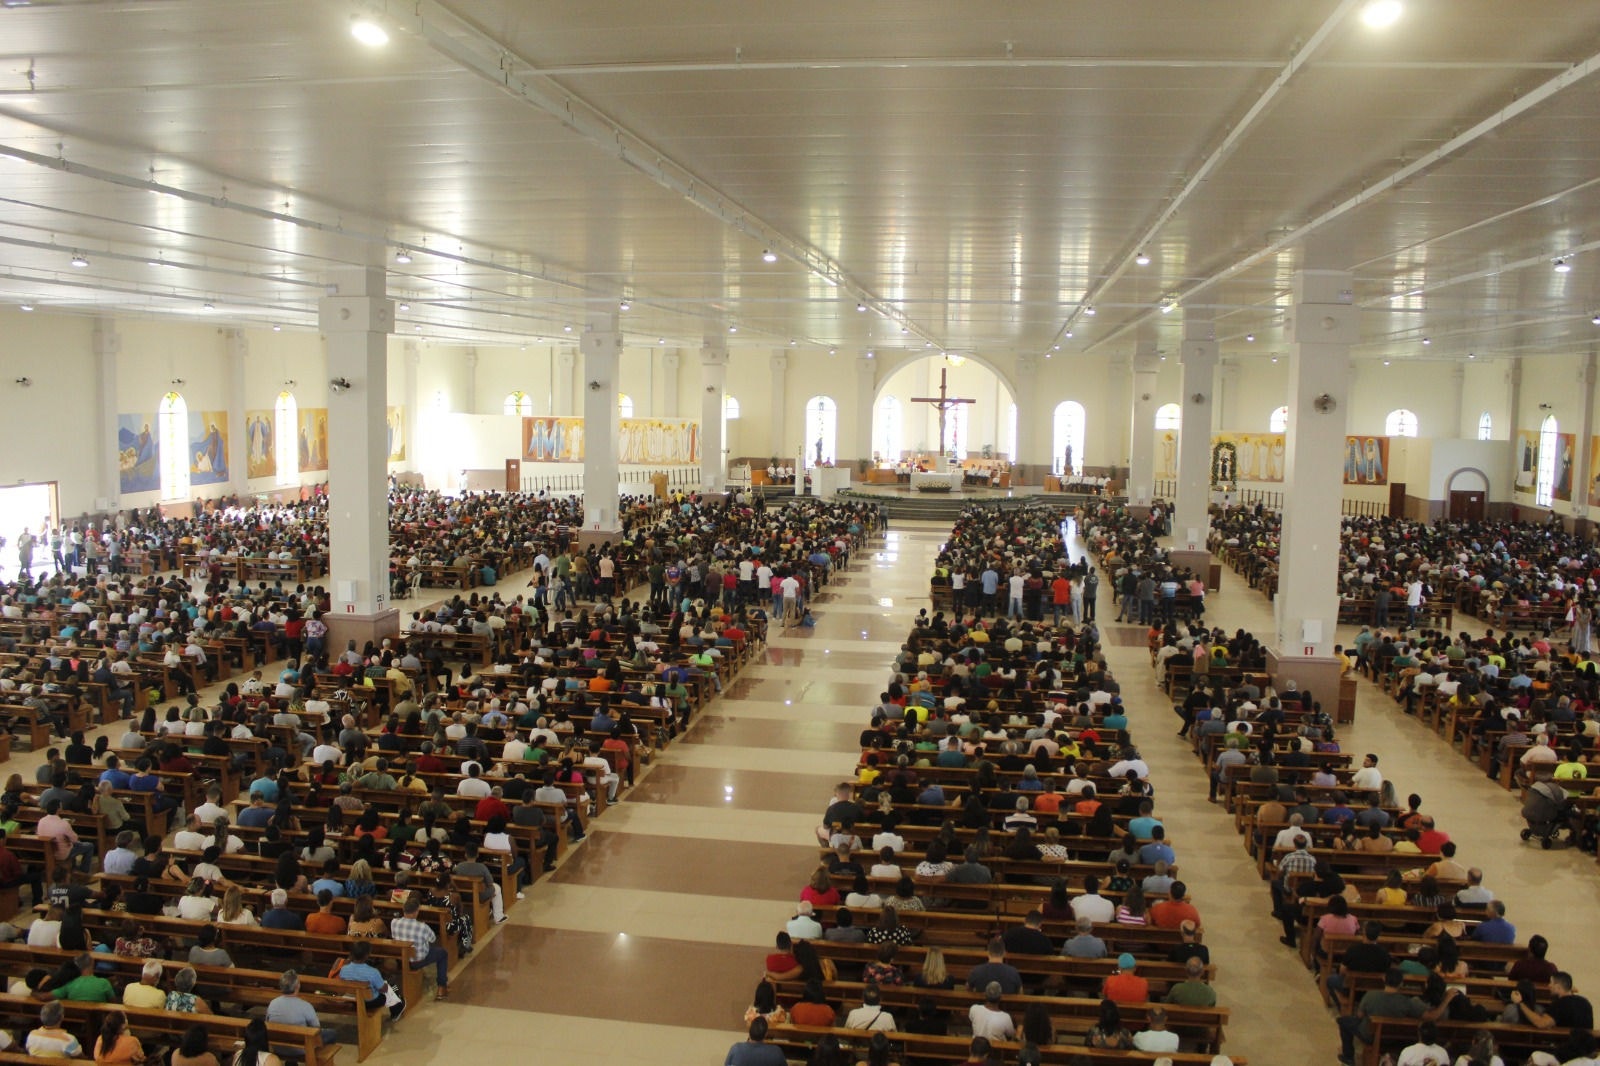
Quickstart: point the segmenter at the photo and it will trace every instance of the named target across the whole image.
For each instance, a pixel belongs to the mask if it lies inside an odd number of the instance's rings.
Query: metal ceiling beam
[[[1446,161],[1507,124],[1537,108],[1558,94],[1600,71],[1600,52],[1567,67],[1559,74],[1517,98],[1411,163],[1399,168],[1307,222],[1279,236],[1264,247],[1229,266],[1216,274],[1174,294],[1178,302],[1252,268],[1291,247],[1344,216],[1365,206]],[[1152,312],[1147,312],[1114,329],[1086,350],[1108,343],[1151,318]],[[1548,255],[1523,260],[1521,266],[1595,247],[1595,241],[1578,247],[1551,249]],[[1587,188],[1587,182],[1567,190],[1571,192]],[[1543,196],[1536,204],[1541,207],[1551,201]],[[1502,272],[1512,265],[1508,264],[1490,272]]]
[[[840,263],[802,238],[785,233],[606,112],[541,71],[537,65],[478,24],[436,0],[367,0],[360,6],[376,20],[417,37],[467,71],[473,72],[515,99],[547,114],[600,149],[775,253],[794,262],[919,339],[944,347],[941,340],[913,321],[897,306],[849,276]]]
[[[1362,0],[1341,0],[1337,8],[1279,70],[1272,82],[1256,99],[1239,120],[1231,125],[1220,143],[1195,167],[1189,170],[1187,180],[1156,217],[1131,244],[1124,247],[1109,270],[1103,272],[1100,279],[1084,296],[1058,329],[1050,344],[1058,344],[1087,307],[1094,305],[1099,296],[1127,272],[1140,252],[1153,245],[1163,229],[1253,129],[1295,77],[1340,25],[1360,4]]]

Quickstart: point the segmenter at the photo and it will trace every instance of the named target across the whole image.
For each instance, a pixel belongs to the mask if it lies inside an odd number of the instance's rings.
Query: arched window
[[[297,485],[299,481],[299,456],[297,443],[298,431],[298,410],[296,398],[290,392],[282,391],[277,398],[274,407],[274,449],[276,473],[276,484],[281,487]]]
[[[160,463],[159,477],[161,498],[165,500],[187,500],[191,494],[188,411],[184,398],[176,392],[168,392],[161,399],[157,414]]]
[[[1280,406],[1272,412],[1269,418],[1269,432],[1276,433],[1286,432],[1289,410],[1287,406]]]
[[[1018,462],[1019,411],[1017,403],[1009,404],[1004,452],[1008,460],[1013,463]]]
[[[1052,469],[1056,474],[1069,473],[1082,475],[1086,434],[1086,412],[1083,405],[1075,401],[1064,401],[1055,408],[1053,423],[1053,448]],[[1070,451],[1070,471],[1066,467]]]
[[[956,460],[964,460],[968,453],[968,412],[970,404],[959,404],[947,413],[944,426],[944,439],[942,443],[942,450]]]
[[[805,456],[808,463],[817,463],[819,456],[822,463],[833,463],[836,459],[837,417],[837,405],[831,397],[821,395],[810,397],[805,406]]]
[[[1414,412],[1403,408],[1391,411],[1386,418],[1385,425],[1385,434],[1389,436],[1414,437],[1418,436],[1418,419]]]
[[[725,421],[731,421],[738,420],[741,416],[741,410],[739,402],[734,396],[725,394],[723,408]]]
[[[1169,403],[1159,407],[1155,413],[1155,427],[1156,431],[1177,430],[1181,428],[1181,409],[1179,405],[1174,403]]]
[[[1558,436],[1557,419],[1552,415],[1545,418],[1541,425],[1536,487],[1536,504],[1547,508],[1552,505],[1557,464]]]
[[[1485,411],[1480,414],[1478,422],[1477,439],[1481,441],[1493,440],[1493,419],[1490,412]]]
[[[503,413],[507,415],[513,415],[526,417],[534,415],[534,408],[531,396],[520,390],[516,390],[507,394],[503,402]]]
[[[883,395],[878,402],[874,421],[873,450],[881,461],[891,463],[899,461],[902,445],[902,406],[900,400],[892,395]]]
[[[618,400],[619,416],[622,418],[634,418],[634,401],[630,395],[618,393]]]

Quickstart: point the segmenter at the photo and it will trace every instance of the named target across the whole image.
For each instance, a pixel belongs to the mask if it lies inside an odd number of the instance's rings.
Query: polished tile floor
[[[898,522],[881,546],[868,553],[815,604],[817,627],[774,636],[768,649],[595,827],[554,876],[537,884],[457,975],[452,1000],[413,1011],[370,1061],[420,1066],[452,1058],[670,1064],[717,1063],[736,1038],[767,947],[816,861],[811,833],[836,781],[848,776],[858,750],[854,742],[916,609],[925,605],[930,564],[949,527]],[[1227,1049],[1261,1066],[1334,1061],[1335,1027],[1296,957],[1278,944],[1264,884],[1255,877],[1228,816],[1204,799],[1205,780],[1154,682],[1142,636],[1134,627],[1107,626],[1107,656],[1124,687],[1134,730],[1157,783],[1159,809],[1194,893],[1219,970],[1217,993],[1232,1010]],[[1488,885],[1507,901],[1521,938],[1542,931],[1585,992],[1600,992],[1600,964],[1590,947],[1600,881],[1593,859],[1571,851],[1543,852],[1518,843],[1518,803],[1363,682],[1356,724],[1345,736],[1355,749],[1379,751],[1401,794],[1416,790],[1461,846],[1464,861],[1486,867]],[[1214,624],[1270,632],[1268,601],[1225,572],[1223,590],[1209,599]],[[12,763],[27,774],[36,761],[24,755]]]

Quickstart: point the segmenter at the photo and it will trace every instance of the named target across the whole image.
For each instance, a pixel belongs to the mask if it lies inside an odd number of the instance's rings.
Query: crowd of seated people
[[[100,573],[16,584],[6,590],[19,623],[38,629],[42,642],[17,633],[20,660],[6,665],[8,683],[66,689],[96,657],[108,664],[152,648],[274,622],[247,671],[210,685],[203,670],[176,700],[154,690],[52,749],[34,781],[13,774],[0,801],[0,901],[17,910],[0,953],[25,996],[69,1001],[66,1018],[16,1025],[18,1032],[66,1030],[88,1049],[94,1042],[72,1003],[150,1003],[265,1002],[273,1042],[354,1023],[363,1046],[408,1007],[431,974],[436,998],[447,997],[449,971],[611,803],[622,799],[641,762],[677,734],[762,638],[770,590],[756,587],[763,570],[801,575],[812,592],[848,563],[877,517],[871,507],[810,501],[769,508],[683,499],[640,515],[614,551],[641,564],[632,576],[648,581],[650,563],[678,571],[655,608],[629,585],[591,586],[581,602],[507,590],[458,591],[414,616],[404,633],[363,647],[330,648],[324,634],[284,625],[297,612],[311,622],[326,605],[320,589],[214,582],[200,594],[173,576]],[[579,554],[557,539],[558,515],[551,512],[529,529],[537,574],[550,577]],[[500,506],[483,501],[455,516],[492,532]],[[303,951],[319,976],[282,972],[274,952]],[[250,1036],[224,1027],[209,1035],[214,1050]],[[171,961],[159,972],[119,966],[133,957]],[[460,653],[462,636],[481,637],[488,656]],[[150,1044],[149,1020],[130,1015],[136,1037]],[[234,978],[206,969],[233,964]]]

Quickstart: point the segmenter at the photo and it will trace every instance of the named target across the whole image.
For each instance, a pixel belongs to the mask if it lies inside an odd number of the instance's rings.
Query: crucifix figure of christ
[[[938,413],[939,425],[939,443],[938,452],[942,457],[946,452],[946,414],[961,405],[975,403],[976,399],[952,397],[948,396],[947,385],[947,367],[941,367],[939,394],[937,397],[913,397],[910,402],[931,404]]]

